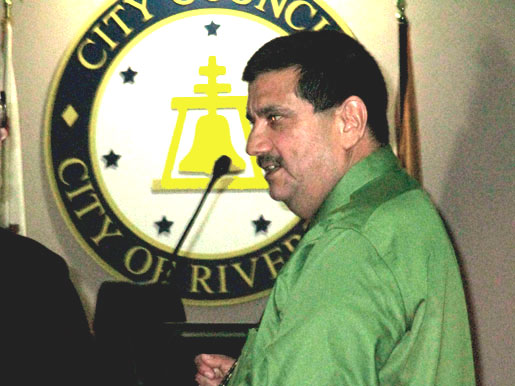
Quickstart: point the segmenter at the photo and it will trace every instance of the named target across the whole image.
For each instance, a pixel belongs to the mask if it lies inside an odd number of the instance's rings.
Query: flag
[[[3,55],[2,70],[3,80],[2,85],[5,96],[5,103],[6,107],[8,135],[1,145],[2,156],[0,165],[2,170],[1,180],[0,209],[0,226],[10,229],[22,235],[26,235],[22,163],[20,129],[16,87],[12,59],[12,27],[10,18],[8,12],[3,22],[2,47]]]
[[[397,154],[402,165],[410,175],[422,183],[421,156],[421,152],[418,125],[417,109],[414,82],[414,75],[410,42],[409,24],[404,15],[399,20],[399,76],[400,84],[399,97],[396,112],[396,136]]]

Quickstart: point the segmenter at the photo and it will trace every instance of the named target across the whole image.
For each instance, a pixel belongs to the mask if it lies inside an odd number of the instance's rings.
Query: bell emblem
[[[245,141],[250,133],[250,125],[246,117],[246,96],[220,96],[219,93],[228,93],[232,90],[230,84],[217,83],[217,76],[225,74],[226,68],[216,64],[216,57],[211,56],[208,61],[208,65],[199,67],[199,74],[208,77],[208,84],[196,84],[193,92],[206,95],[199,97],[173,97],[171,105],[173,110],[178,110],[178,116],[161,181],[153,180],[152,191],[175,190],[203,190],[212,171],[214,162],[221,156],[225,155],[231,158],[231,175],[222,177],[215,185],[213,189],[266,190],[268,186],[258,165],[256,160],[253,156],[250,162],[253,175],[249,177],[237,175],[247,169],[246,161],[236,152],[231,139],[230,125],[226,117],[218,113],[217,109],[237,109]],[[190,150],[178,164],[178,170],[184,177],[172,176],[172,171],[176,162],[176,157],[184,127],[187,111],[194,110],[207,110],[207,114],[203,115],[197,120],[192,144]]]

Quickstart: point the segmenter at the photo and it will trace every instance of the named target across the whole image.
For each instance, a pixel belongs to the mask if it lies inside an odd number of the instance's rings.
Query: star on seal
[[[117,167],[118,165],[118,161],[121,157],[121,156],[116,154],[112,149],[109,154],[103,156],[103,158],[106,164],[106,168],[113,167]]]
[[[126,71],[119,72],[123,78],[123,83],[129,83],[133,84],[135,81],[134,79],[138,72],[134,71],[129,67],[128,68]]]
[[[262,216],[264,215],[261,215],[258,220],[254,220],[252,221],[255,227],[255,234],[260,233],[258,232],[266,233],[268,232],[268,228],[271,223],[272,222],[267,220]]]
[[[158,227],[158,234],[165,233],[170,233],[170,229],[173,224],[173,221],[168,221],[166,218],[166,216],[163,216],[161,220],[155,223]]]
[[[212,21],[210,24],[206,25],[205,26],[208,32],[208,36],[213,35],[217,36],[217,29],[221,26],[217,24],[216,24]]]

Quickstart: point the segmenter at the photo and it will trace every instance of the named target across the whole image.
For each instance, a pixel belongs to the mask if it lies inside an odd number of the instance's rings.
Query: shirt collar
[[[378,149],[354,165],[340,180],[331,191],[324,201],[311,222],[310,227],[311,227],[325,218],[334,210],[348,203],[352,194],[365,185],[376,178],[388,172],[399,168],[399,162],[392,150],[390,144]]]

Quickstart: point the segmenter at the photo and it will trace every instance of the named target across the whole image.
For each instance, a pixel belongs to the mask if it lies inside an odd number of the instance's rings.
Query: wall
[[[412,41],[422,146],[424,184],[441,210],[456,243],[466,283],[477,350],[481,357],[481,371],[485,385],[510,385],[515,383],[513,368],[514,273],[513,242],[515,210],[513,195],[514,138],[512,129],[514,90],[514,38],[515,8],[512,1],[441,0],[420,2],[408,1],[407,13],[412,25]],[[45,105],[51,81],[64,52],[104,2],[99,0],[66,1],[62,0],[14,1],[14,60],[20,103],[28,234],[62,255],[67,259],[89,315],[93,315],[96,295],[99,285],[110,278],[82,249],[67,229],[51,194],[45,168],[42,143]],[[364,0],[326,0],[349,25],[359,39],[377,58],[385,73],[391,95],[395,95],[397,74],[397,45],[394,1]],[[211,308],[187,307],[188,319],[194,321],[230,321],[253,322],[259,318],[265,299],[241,305]]]

